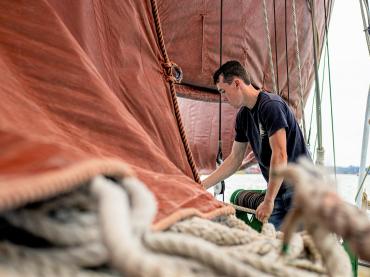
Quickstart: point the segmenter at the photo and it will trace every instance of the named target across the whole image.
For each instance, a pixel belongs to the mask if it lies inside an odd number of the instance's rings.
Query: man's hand
[[[256,210],[256,216],[258,220],[264,223],[267,222],[272,213],[274,206],[274,205],[273,201],[264,200],[258,207]]]

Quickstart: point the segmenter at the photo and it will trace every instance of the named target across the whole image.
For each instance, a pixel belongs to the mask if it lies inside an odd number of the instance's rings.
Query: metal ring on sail
[[[176,64],[172,62],[167,62],[169,63],[163,63],[162,66],[164,67],[166,76],[166,80],[169,81],[176,83],[180,83],[182,81],[183,75],[182,69]]]

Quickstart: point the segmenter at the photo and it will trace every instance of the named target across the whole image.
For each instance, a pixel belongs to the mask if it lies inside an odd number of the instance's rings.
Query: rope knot
[[[180,83],[183,77],[183,73],[181,69],[177,64],[170,61],[168,62],[161,63],[164,69],[164,73],[166,78],[166,81],[174,83]]]

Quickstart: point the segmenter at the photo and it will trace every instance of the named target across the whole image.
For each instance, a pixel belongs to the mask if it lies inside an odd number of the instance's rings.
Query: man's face
[[[224,82],[224,78],[221,74],[219,81],[216,85],[218,89],[218,90],[221,94],[225,94],[229,102],[233,107],[238,108],[242,106],[242,101],[243,99],[240,87],[239,80],[235,78],[234,79],[231,84]]]

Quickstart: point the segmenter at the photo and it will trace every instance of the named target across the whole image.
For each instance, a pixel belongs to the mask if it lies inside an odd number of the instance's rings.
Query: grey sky
[[[370,81],[370,59],[367,48],[365,36],[363,32],[363,26],[359,2],[354,0],[340,0],[334,2],[333,12],[329,28],[329,47],[331,67],[332,88],[336,158],[337,166],[359,165],[365,112],[367,97]],[[330,108],[328,82],[325,82],[322,103],[323,131],[323,142],[325,150],[325,165],[333,165],[332,137],[331,135]],[[314,93],[312,93],[306,107],[306,124],[309,125],[312,104],[311,100]],[[312,129],[316,129],[316,121],[314,117]],[[367,157],[367,163],[370,163],[370,148]],[[321,66],[323,65],[324,55],[322,55]],[[322,71],[320,71],[320,83],[322,78]],[[325,81],[329,80],[326,74]]]

